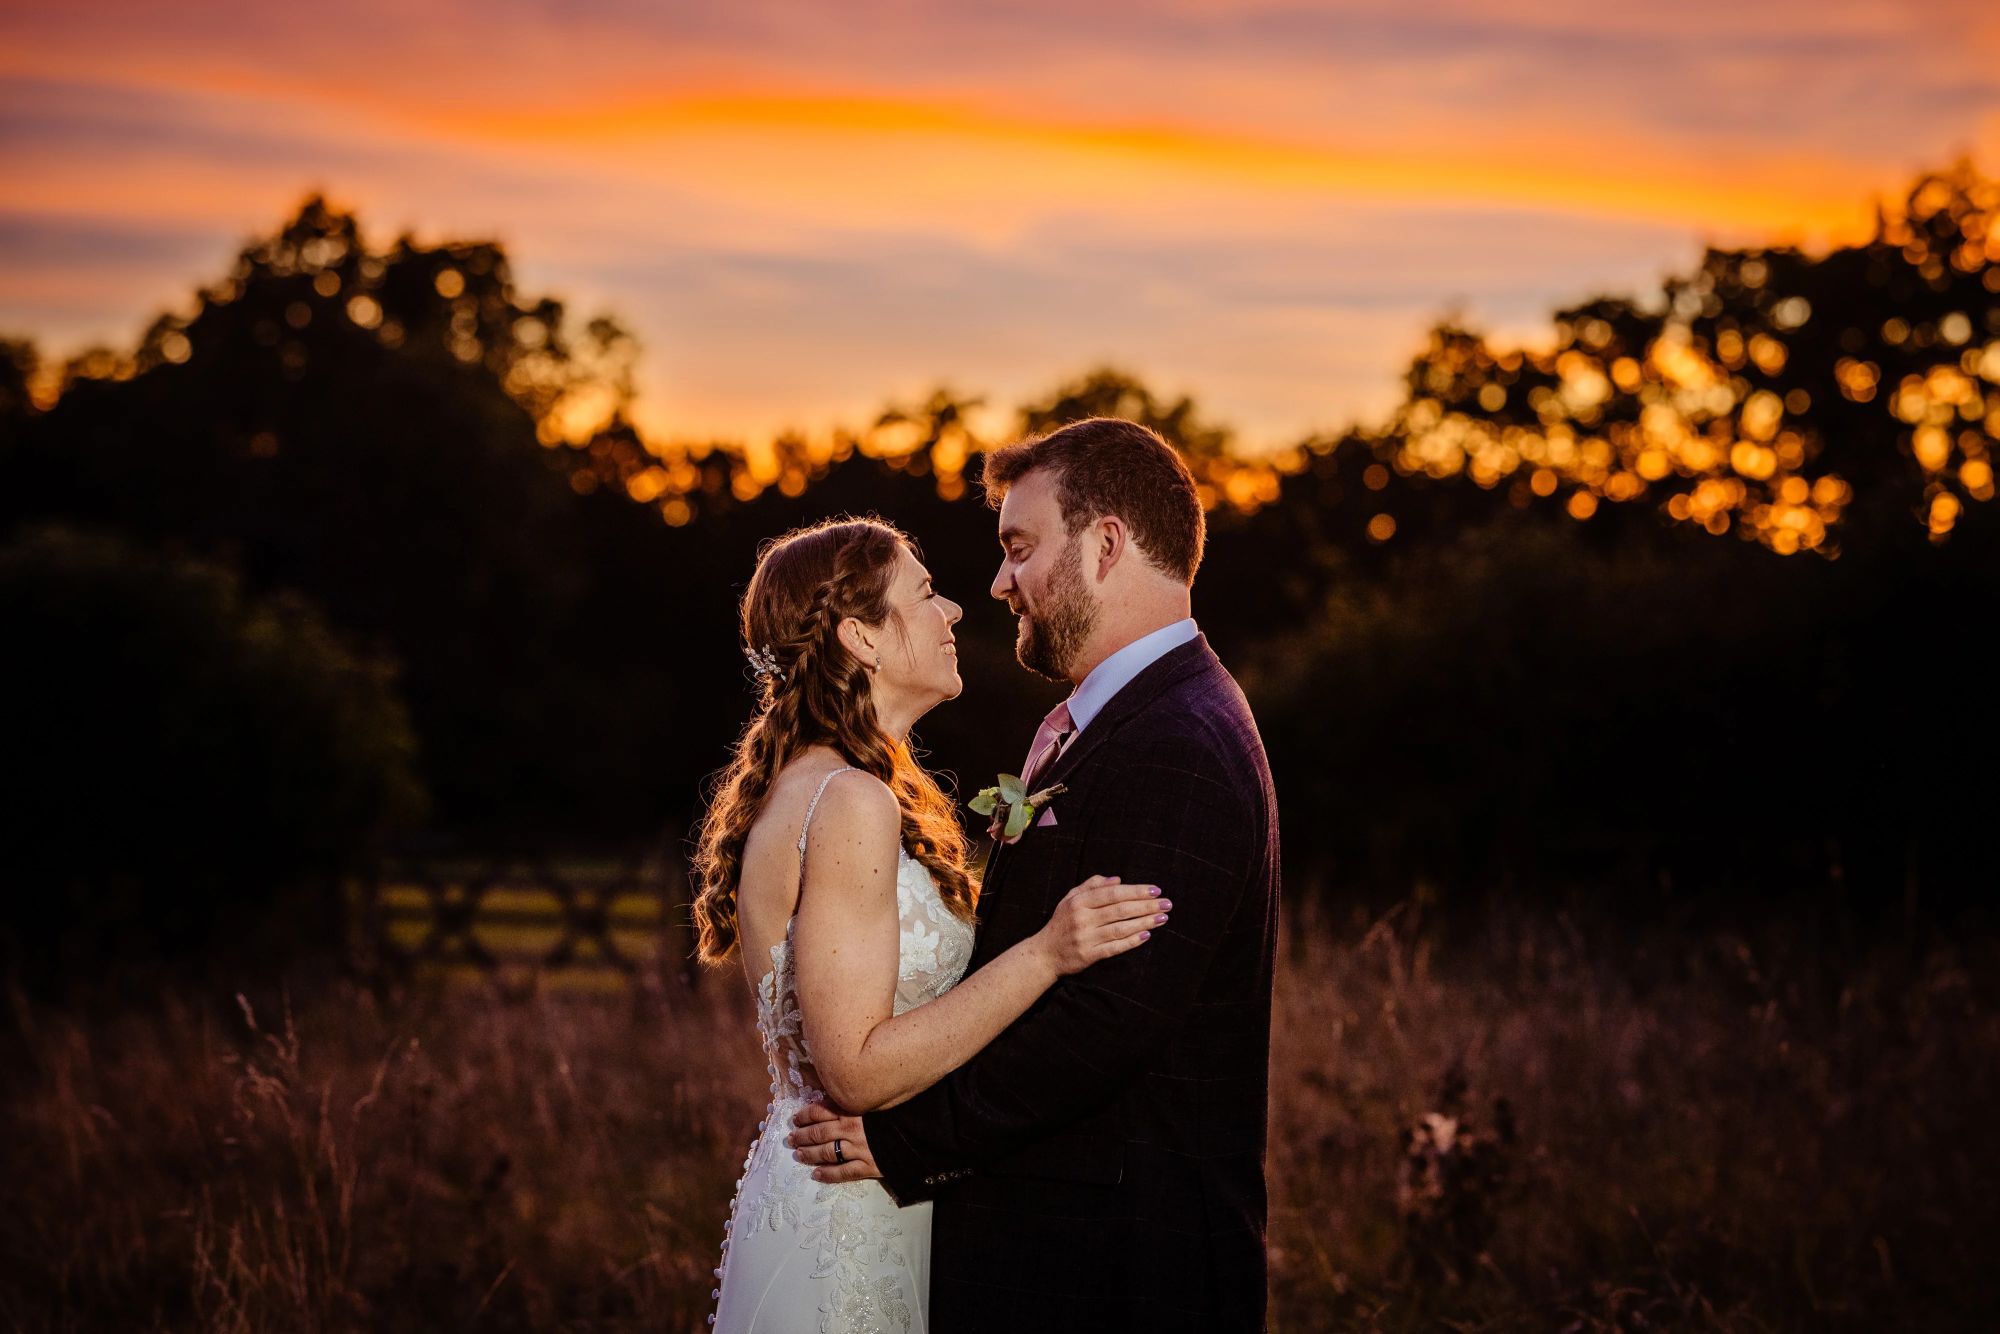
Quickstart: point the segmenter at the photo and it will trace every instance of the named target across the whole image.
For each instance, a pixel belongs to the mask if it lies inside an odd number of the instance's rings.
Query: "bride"
[[[1155,888],[1097,875],[1070,891],[1046,927],[960,982],[972,949],[976,887],[965,867],[965,841],[951,803],[910,753],[906,734],[923,713],[961,692],[952,628],[962,609],[936,592],[907,537],[871,518],[829,522],[790,534],[765,548],[743,601],[742,628],[763,692],[704,822],[694,867],[700,888],[694,907],[702,960],[718,963],[740,948],[772,1079],[771,1103],[747,1158],[725,1234],[712,1326],[729,1334],[925,1330],[931,1203],[897,1206],[878,1181],[820,1184],[784,1143],[794,1112],[824,1100],[851,1113],[891,1106],[928,1087],[983,1047],[1063,976],[1142,944],[1170,907]]]

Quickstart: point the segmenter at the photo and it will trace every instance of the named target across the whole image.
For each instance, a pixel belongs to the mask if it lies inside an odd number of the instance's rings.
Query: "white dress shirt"
[[[1190,616],[1140,637],[1106,657],[1077,686],[1067,701],[1073,728],[1070,738],[1063,743],[1065,751],[1113,696],[1146,668],[1173,649],[1193,640],[1199,632],[1196,623]]]

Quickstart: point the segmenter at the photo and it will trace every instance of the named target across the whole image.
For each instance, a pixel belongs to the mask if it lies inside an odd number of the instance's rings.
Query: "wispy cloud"
[[[129,337],[152,309],[219,269],[243,237],[273,224],[306,188],[325,188],[377,228],[501,237],[528,283],[619,312],[648,342],[646,417],[662,432],[753,436],[860,414],[939,379],[1018,396],[1094,359],[1111,359],[1190,390],[1264,439],[1378,410],[1428,317],[1450,307],[1494,324],[1523,327],[1551,303],[1651,281],[1709,237],[1826,240],[1864,227],[1869,195],[1956,151],[2000,144],[2000,21],[1985,0],[1635,3],[1264,3],[1023,0],[932,15],[899,0],[745,0],[729,6],[517,0],[414,6],[355,0],[305,10],[226,0],[189,9],[104,0],[90,6],[10,6],[0,20],[0,323],[54,343]]]

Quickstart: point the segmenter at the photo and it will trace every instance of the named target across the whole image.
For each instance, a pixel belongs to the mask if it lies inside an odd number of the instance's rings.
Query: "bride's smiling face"
[[[959,674],[953,627],[962,615],[962,607],[935,590],[929,572],[907,547],[900,548],[888,593],[890,615],[874,637],[883,665],[872,676],[872,687],[878,696],[919,702],[919,708],[957,696],[964,686]]]

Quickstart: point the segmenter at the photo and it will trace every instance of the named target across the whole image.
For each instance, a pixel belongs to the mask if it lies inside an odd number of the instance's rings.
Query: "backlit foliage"
[[[1815,258],[1793,250],[1710,251],[1694,275],[1668,283],[1656,309],[1609,299],[1559,314],[1548,349],[1498,348],[1462,328],[1440,327],[1408,376],[1408,398],[1380,440],[1395,471],[1503,489],[1515,506],[1554,502],[1582,521],[1605,503],[1645,502],[1677,521],[1754,540],[1780,553],[1814,550],[1836,555],[1838,525],[1860,486],[1913,487],[1912,514],[1942,541],[1969,503],[1993,497],[1992,451],[2000,432],[2000,186],[1963,165],[1917,182],[1900,211],[1883,215],[1871,242]]]
[[[1405,402],[1382,425],[1249,456],[1186,399],[1162,400],[1129,373],[1100,369],[1019,410],[1018,431],[1039,431],[1092,414],[1120,415],[1154,426],[1185,450],[1209,507],[1248,514],[1279,501],[1285,482],[1346,442],[1364,444],[1381,466],[1368,472],[1368,541],[1394,541],[1401,480],[1418,478],[1490,489],[1516,509],[1549,504],[1584,522],[1606,505],[1647,504],[1671,521],[1755,541],[1775,552],[1838,555],[1841,527],[1861,488],[1875,488],[1943,541],[1971,504],[1992,499],[1994,442],[2000,438],[2000,185],[1963,163],[1917,180],[1899,207],[1882,211],[1872,240],[1815,257],[1793,249],[1710,250],[1693,273],[1667,281],[1655,299],[1606,298],[1556,314],[1546,342],[1502,347],[1455,323],[1437,326],[1407,373]],[[983,400],[940,389],[923,403],[889,408],[867,431],[811,441],[789,436],[761,449],[705,444],[667,446],[639,465],[649,448],[622,424],[584,446],[590,470],[608,471],[673,523],[687,523],[703,501],[748,500],[773,484],[794,495],[855,450],[935,478],[942,498],[963,496],[971,458],[994,442],[976,424]]]
[[[1552,505],[1581,523],[1607,505],[1649,505],[1669,521],[1756,541],[1774,552],[1837,555],[1844,521],[1861,500],[1902,512],[1943,542],[1975,504],[1992,500],[2000,413],[2000,185],[1964,162],[1918,179],[1866,243],[1813,256],[1792,248],[1709,250],[1693,273],[1668,280],[1652,300],[1610,296],[1555,315],[1548,338],[1505,347],[1453,322],[1437,326],[1407,372],[1405,399],[1385,423],[1251,455],[1185,398],[1162,399],[1130,373],[1100,368],[1007,415],[942,386],[921,402],[892,405],[863,427],[750,442],[648,440],[631,422],[637,344],[608,316],[572,330],[559,301],[518,296],[502,249],[479,241],[423,247],[406,236],[379,252],[364,244],[354,218],[312,198],[281,232],[245,250],[230,275],[203,292],[194,315],[162,314],[130,356],[98,348],[27,377],[43,407],[77,379],[125,379],[154,365],[189,361],[200,310],[257,298],[256,338],[293,378],[305,373],[314,322],[333,322],[385,345],[491,374],[536,423],[537,435],[578,494],[617,489],[679,527],[706,510],[747,503],[771,487],[795,497],[856,453],[934,482],[943,500],[965,497],[977,455],[1002,440],[1101,413],[1151,424],[1184,450],[1209,507],[1247,515],[1279,502],[1286,481],[1344,446],[1368,451],[1365,540],[1379,546],[1426,530],[1398,515],[1407,482],[1472,485],[1519,509]]]

